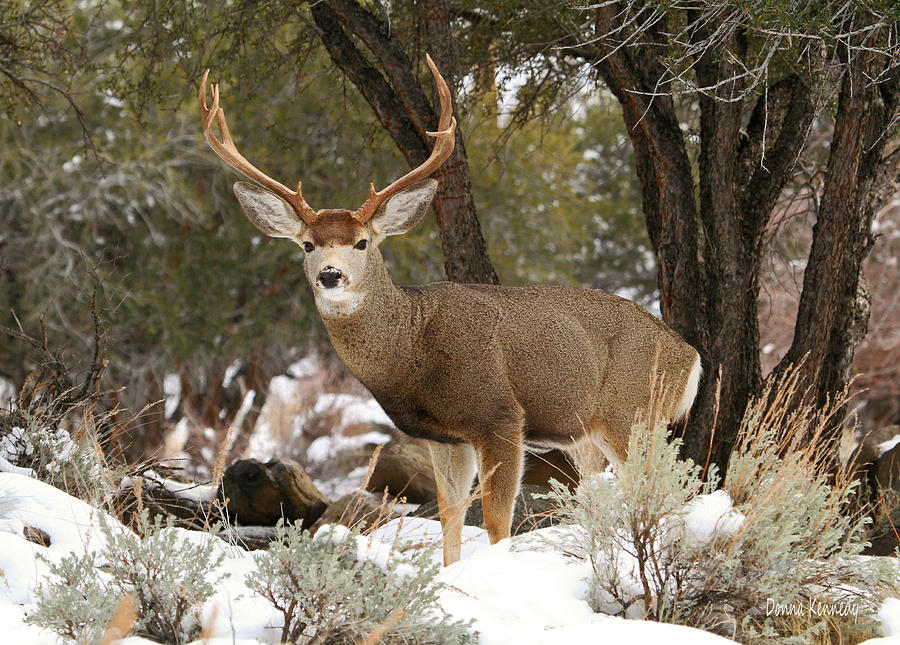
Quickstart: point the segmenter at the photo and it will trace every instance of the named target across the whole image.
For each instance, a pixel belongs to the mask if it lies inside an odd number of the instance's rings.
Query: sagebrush
[[[217,585],[227,574],[216,572],[225,555],[216,537],[209,535],[199,542],[185,539],[183,532],[157,516],[151,520],[145,510],[139,517],[138,528],[144,538],[105,518],[100,521],[104,543],[98,551],[85,554],[69,554],[56,563],[44,559],[50,566],[50,578],[35,589],[35,610],[26,618],[26,622],[38,625],[77,642],[96,642],[115,612],[120,600],[129,593],[134,597],[137,616],[132,632],[161,642],[177,644],[189,642],[201,632],[200,612],[205,601],[212,596]]]
[[[865,546],[866,516],[847,512],[855,484],[847,474],[830,472],[833,446],[822,440],[842,401],[824,410],[793,406],[795,381],[790,377],[778,387],[772,385],[749,407],[723,480],[714,470],[702,479],[699,465],[679,459],[680,440],[671,438],[664,423],[635,425],[626,462],[612,474],[587,475],[576,492],[555,485],[553,496],[562,509],[567,547],[590,562],[589,600],[596,611],[696,626],[748,643],[858,642],[876,634],[877,610],[886,594],[897,589],[898,575],[891,561],[858,557]],[[713,529],[697,530],[691,514],[708,494],[725,503]]]
[[[247,576],[247,585],[268,600],[283,615],[282,642],[317,644],[338,644],[363,642],[461,644],[478,642],[466,623],[451,618],[442,613],[438,605],[439,585],[434,581],[441,567],[433,563],[428,552],[406,555],[395,551],[385,552],[357,533],[338,526],[324,526],[315,536],[295,525],[280,528],[278,539],[268,550],[257,555],[257,569]]]

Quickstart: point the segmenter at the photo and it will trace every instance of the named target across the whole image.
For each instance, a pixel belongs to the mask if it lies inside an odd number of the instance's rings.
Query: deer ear
[[[304,223],[288,203],[272,192],[252,183],[240,181],[235,183],[233,189],[236,197],[246,217],[255,227],[268,236],[290,238],[302,233],[305,227]]]
[[[371,220],[371,226],[377,240],[381,241],[385,236],[402,234],[407,232],[422,220],[436,192],[438,182],[433,179],[425,179],[398,193],[386,201],[376,212]]]

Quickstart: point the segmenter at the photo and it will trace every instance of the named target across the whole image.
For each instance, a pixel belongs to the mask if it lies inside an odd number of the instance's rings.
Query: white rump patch
[[[702,374],[702,368],[700,358],[698,354],[689,374],[683,395],[673,415],[673,421],[681,420],[687,416],[693,404],[697,394],[699,385],[699,381]]]

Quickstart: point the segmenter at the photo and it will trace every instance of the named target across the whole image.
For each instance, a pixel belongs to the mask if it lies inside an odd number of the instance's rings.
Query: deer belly
[[[387,414],[398,430],[411,437],[445,443],[461,443],[462,439],[447,430],[446,425],[427,407],[419,404],[413,396],[407,398],[374,394],[376,399]]]

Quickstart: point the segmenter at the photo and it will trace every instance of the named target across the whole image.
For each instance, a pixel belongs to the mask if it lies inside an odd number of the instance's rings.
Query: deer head
[[[456,123],[452,113],[449,88],[430,57],[425,56],[437,86],[441,107],[438,131],[426,133],[436,139],[433,150],[425,162],[379,192],[370,184],[369,196],[357,210],[337,209],[313,210],[303,198],[299,181],[295,192],[262,172],[239,153],[229,131],[223,110],[219,104],[219,88],[216,83],[211,86],[212,105],[207,107],[207,82],[209,70],[204,73],[200,89],[200,110],[204,135],[211,148],[233,168],[256,183],[236,182],[233,189],[244,213],[250,222],[266,235],[291,239],[305,250],[304,269],[315,294],[318,306],[332,313],[351,313],[364,297],[364,280],[371,255],[385,237],[405,233],[421,221],[436,191],[437,181],[428,178],[449,156],[454,148]],[[218,127],[220,139],[213,132],[214,124]]]

